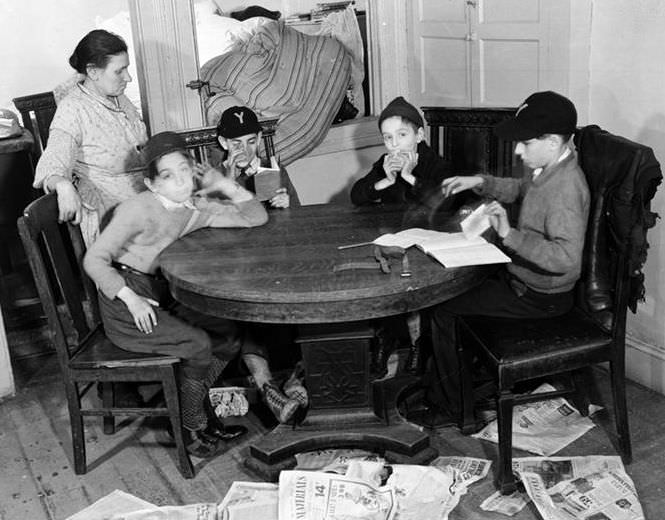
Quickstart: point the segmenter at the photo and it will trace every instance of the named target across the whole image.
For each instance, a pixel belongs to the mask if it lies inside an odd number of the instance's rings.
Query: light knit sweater
[[[586,179],[578,165],[576,155],[571,152],[566,158],[542,171],[536,178],[527,174],[523,179],[499,178],[483,175],[484,183],[476,190],[479,194],[492,197],[503,203],[509,203],[521,199],[520,212],[516,228],[511,228],[502,243],[509,251],[512,261],[507,267],[510,273],[524,282],[529,288],[544,293],[558,293],[571,290],[580,276],[585,233],[588,219],[590,198]]]
[[[124,279],[111,265],[112,261],[120,262],[142,272],[152,274],[158,270],[157,257],[168,246],[179,238],[197,229],[208,227],[251,227],[261,225],[267,222],[267,214],[262,204],[255,199],[238,203],[202,198],[194,198],[192,204],[174,206],[168,209],[152,191],[146,191],[123,202],[116,208],[113,218],[94,243],[89,248],[84,259],[84,269],[104,295],[112,300],[125,285]]]

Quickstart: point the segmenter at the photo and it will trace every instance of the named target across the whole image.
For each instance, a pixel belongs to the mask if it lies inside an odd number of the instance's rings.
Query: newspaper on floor
[[[279,510],[279,488],[277,484],[271,483],[234,481],[224,498],[217,507],[217,520],[278,520]]]
[[[468,457],[450,456],[440,456],[430,463],[430,466],[434,466],[441,469],[447,466],[457,469],[459,473],[458,479],[455,486],[461,489],[464,488],[462,494],[466,493],[466,488],[473,483],[483,478],[488,474],[491,464],[491,460]]]
[[[644,520],[644,515],[633,482],[625,472],[621,459],[615,456],[591,456],[587,457],[562,457],[542,458],[538,457],[518,458],[513,460],[513,467],[522,481],[528,494],[545,520]]]
[[[346,476],[366,481],[378,486],[382,483],[394,489],[397,502],[396,520],[414,520],[424,518],[442,520],[447,519],[449,514],[457,505],[460,499],[467,491],[467,486],[486,475],[491,464],[489,460],[460,457],[438,457],[434,465],[428,466],[397,464],[387,466],[380,462],[354,460],[350,462]]]
[[[509,495],[502,495],[501,492],[497,491],[481,503],[480,508],[485,511],[489,511],[499,513],[508,516],[513,516],[522,510],[530,500],[530,498],[521,492],[517,491]]]
[[[123,491],[116,489],[107,495],[101,498],[89,506],[75,514],[65,520],[106,520],[111,516],[117,514],[124,514],[136,511],[157,507],[151,503]]]
[[[166,506],[140,510],[124,514],[107,516],[108,520],[217,520],[217,505],[214,503],[198,503],[179,506]]]
[[[397,508],[395,492],[390,486],[377,487],[366,481],[332,473],[292,470],[294,471],[281,471],[279,481],[279,520],[394,520]]]
[[[546,456],[554,454],[581,436],[595,425],[589,417],[584,417],[566,400],[562,398],[556,398],[550,400],[531,403],[515,407],[513,411],[513,430],[512,443],[513,447]],[[493,421],[472,437],[498,443],[498,430],[497,421]],[[556,390],[550,384],[544,384],[535,389],[534,393],[546,392]]]
[[[392,465],[392,472],[386,484],[395,490],[397,502],[397,513],[395,517],[398,520],[417,520],[428,519],[447,520],[450,512],[457,506],[462,495],[466,492],[466,488],[459,488],[454,485],[459,479],[459,471],[449,466],[441,467],[410,465]]]
[[[385,460],[376,454],[366,450],[358,449],[326,449],[295,454],[296,462],[295,470],[306,470],[328,472],[333,472],[341,474],[346,474],[349,462],[353,460],[375,461],[385,463]]]

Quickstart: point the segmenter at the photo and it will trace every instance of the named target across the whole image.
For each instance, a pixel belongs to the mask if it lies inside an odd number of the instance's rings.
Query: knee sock
[[[202,429],[207,426],[207,416],[203,404],[207,391],[205,383],[199,380],[183,377],[181,384],[181,409],[183,425],[186,429],[193,431]]]
[[[254,354],[243,354],[242,358],[246,364],[255,382],[256,386],[260,389],[262,389],[264,385],[272,380],[272,376],[267,359],[261,356]]]
[[[211,388],[216,382],[219,376],[227,365],[227,361],[218,358],[213,356],[208,370],[204,379],[204,383],[207,389]]]

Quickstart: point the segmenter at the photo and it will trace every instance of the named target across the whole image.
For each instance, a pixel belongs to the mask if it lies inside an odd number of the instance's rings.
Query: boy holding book
[[[455,320],[458,315],[481,315],[511,318],[529,318],[552,317],[566,313],[573,305],[573,288],[580,275],[585,234],[588,218],[590,198],[585,177],[579,166],[571,141],[577,122],[576,109],[570,100],[553,91],[532,93],[519,107],[514,117],[498,125],[494,132],[502,139],[516,141],[515,152],[530,171],[521,178],[498,178],[486,175],[450,177],[442,182],[442,191],[446,197],[468,189],[495,200],[487,205],[486,212],[502,246],[512,261],[477,287],[436,307],[434,313],[434,365],[428,386],[428,400],[456,417],[460,409],[458,361],[456,353]],[[511,227],[503,203],[520,202],[519,216],[516,227]]]
[[[301,206],[298,196],[285,168],[278,165],[274,157],[270,158],[272,171],[263,172],[258,152],[261,139],[261,127],[255,112],[244,106],[234,106],[224,111],[221,116],[217,128],[218,141],[227,154],[222,164],[224,175],[238,183],[253,193],[258,193],[260,175],[278,175],[276,181],[279,186],[273,194],[261,194],[260,200],[266,200],[270,207],[283,209]],[[281,390],[274,382],[268,359],[268,351],[263,345],[268,340],[279,343],[292,344],[293,327],[261,324],[249,324],[245,327],[247,336],[251,340],[244,343],[242,350],[242,357],[251,375],[251,381],[261,392],[264,400],[281,424],[290,420],[299,407],[307,407],[309,402],[302,378],[297,368],[285,383]]]
[[[173,301],[166,280],[159,275],[157,260],[159,253],[180,237],[202,227],[250,227],[262,225],[267,221],[266,211],[251,193],[229,178],[208,176],[200,175],[205,192],[217,191],[230,200],[222,201],[201,197],[193,197],[195,170],[182,138],[173,132],[163,132],[151,137],[144,150],[146,167],[143,180],[148,189],[117,205],[111,220],[88,250],[84,258],[84,269],[98,287],[100,311],[106,334],[111,341],[122,348],[138,352],[160,353],[181,358],[183,371],[180,386],[183,421],[188,452],[200,457],[209,457],[217,453],[220,440],[230,440],[246,432],[246,428],[239,426],[224,427],[214,413],[208,399],[208,390],[239,349],[240,340],[233,322],[204,316]]]
[[[255,113],[247,107],[241,106],[234,106],[224,111],[221,116],[217,128],[218,141],[227,154],[223,164],[225,174],[252,192],[256,193],[256,174],[262,170],[261,163],[258,154],[259,145],[261,141],[261,126]],[[279,166],[272,156],[270,167],[279,171],[278,187],[274,193],[266,195],[269,206],[273,208],[286,208],[300,205],[297,193],[285,169]]]

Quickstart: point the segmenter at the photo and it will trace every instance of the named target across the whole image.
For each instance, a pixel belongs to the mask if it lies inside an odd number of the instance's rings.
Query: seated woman
[[[59,210],[59,220],[79,223],[86,245],[90,245],[99,232],[100,224],[111,209],[120,202],[145,189],[142,179],[144,166],[139,150],[147,141],[146,127],[137,110],[124,94],[126,86],[132,79],[128,72],[129,60],[127,44],[118,36],[105,30],[93,30],[79,42],[69,60],[70,65],[81,75],[80,82],[60,101],[51,124],[48,143],[36,167],[34,187],[56,192]]]

